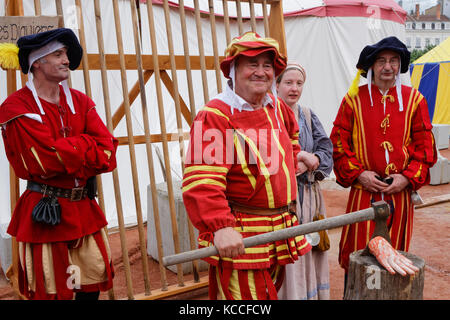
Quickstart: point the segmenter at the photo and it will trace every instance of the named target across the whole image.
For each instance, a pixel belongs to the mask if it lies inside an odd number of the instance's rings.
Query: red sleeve
[[[182,188],[184,205],[193,224],[201,232],[214,232],[225,227],[234,227],[235,221],[234,217],[231,213],[226,196],[227,180],[227,174],[231,166],[226,159],[226,153],[227,141],[226,130],[229,126],[225,115],[216,109],[207,107],[210,111],[200,111],[196,117],[191,128],[190,142],[187,153]],[[232,147],[233,139],[230,147]]]
[[[417,190],[424,185],[430,182],[429,169],[437,162],[437,151],[434,138],[432,131],[432,126],[430,121],[426,99],[421,95],[417,98],[420,100],[417,108],[413,114],[411,124],[411,136],[410,143],[407,147],[409,158],[409,163],[402,174],[408,178],[412,186],[413,190]]]
[[[86,127],[84,133],[77,136],[62,138],[56,140],[53,146],[64,164],[68,174],[78,173],[86,178],[92,176],[105,172],[112,171],[116,166],[116,158],[115,156],[118,144],[118,140],[111,135],[98,115],[95,108],[91,108],[86,115]]]
[[[116,167],[115,153],[117,146],[117,142],[108,131],[96,113],[94,108],[87,115],[86,132],[78,136],[62,138],[55,140],[47,126],[35,120],[22,116],[8,122],[3,132],[7,156],[16,173],[20,178],[29,179],[33,176],[38,176],[49,178],[62,174],[85,179],[96,174],[112,170]]]
[[[352,107],[346,96],[342,102],[335,120],[333,124],[334,124],[330,137],[333,144],[333,152],[334,170],[337,182],[344,187],[350,187],[356,178],[357,179],[364,169],[361,163],[357,160],[352,141],[353,122],[354,116]]]

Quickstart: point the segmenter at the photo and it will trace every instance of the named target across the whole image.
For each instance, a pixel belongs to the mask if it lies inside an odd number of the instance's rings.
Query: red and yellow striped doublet
[[[395,249],[407,251],[411,240],[413,221],[413,205],[411,201],[411,191],[429,183],[429,168],[437,161],[437,154],[426,101],[418,91],[410,87],[402,86],[402,96],[404,103],[404,110],[400,111],[395,87],[389,89],[387,93],[383,96],[376,86],[372,85],[372,92],[373,106],[371,106],[367,85],[359,87],[359,94],[352,98],[348,94],[344,97],[334,123],[331,136],[334,148],[333,154],[334,166],[337,182],[345,187],[351,186],[347,208],[347,212],[356,211],[370,207],[373,201],[383,200],[393,204],[394,210],[388,221],[392,243]],[[373,193],[363,190],[356,178],[365,170],[375,171],[382,178],[395,173],[400,173],[407,177],[410,183],[408,188],[392,196]],[[372,222],[362,222],[343,227],[340,244],[339,262],[344,269],[348,270],[348,261],[350,253],[365,247],[373,231],[374,226]]]
[[[285,206],[296,199],[295,158],[300,149],[298,142],[298,127],[293,114],[287,105],[279,101],[275,108],[270,105],[254,111],[242,111],[234,110],[232,114],[229,106],[220,100],[214,99],[198,113],[191,128],[191,139],[187,155],[183,183],[183,198],[186,209],[193,224],[200,232],[199,247],[211,245],[215,231],[225,227],[233,227],[246,237],[294,226],[298,224],[295,214],[285,212],[269,216],[232,212],[228,204],[229,200],[248,206],[262,208],[277,208]],[[275,265],[283,265],[293,262],[299,256],[309,251],[311,247],[302,235],[295,238],[262,245],[246,249],[246,253],[233,259],[221,258],[215,256],[204,259],[209,263],[220,268],[240,270],[257,269],[267,269]]]

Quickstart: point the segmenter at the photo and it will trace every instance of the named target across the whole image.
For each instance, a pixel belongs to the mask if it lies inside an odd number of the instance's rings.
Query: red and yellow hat
[[[285,69],[287,58],[279,52],[279,44],[274,38],[263,38],[254,32],[245,32],[242,36],[233,38],[225,51],[225,59],[221,61],[220,67],[225,77],[230,79],[230,67],[232,62],[240,55],[244,55],[249,57],[253,57],[265,52],[270,51],[274,53],[274,61],[275,77],[277,76]]]

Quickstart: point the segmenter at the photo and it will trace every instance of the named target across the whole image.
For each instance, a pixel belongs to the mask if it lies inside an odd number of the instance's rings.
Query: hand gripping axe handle
[[[280,240],[284,240],[290,238],[315,232],[340,227],[346,225],[369,220],[374,220],[375,224],[375,234],[384,236],[389,241],[389,237],[386,222],[390,214],[389,205],[383,201],[373,203],[371,208],[361,210],[334,217],[308,223],[284,229],[249,237],[243,239],[244,247],[246,248]],[[163,257],[162,261],[164,266],[168,266],[217,255],[218,251],[215,246],[211,246],[203,248]]]

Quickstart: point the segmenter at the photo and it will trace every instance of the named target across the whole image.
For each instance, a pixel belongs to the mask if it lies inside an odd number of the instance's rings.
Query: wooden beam
[[[155,300],[168,298],[173,296],[191,291],[207,287],[209,284],[209,279],[208,275],[203,277],[200,277],[199,281],[195,282],[194,280],[186,281],[185,286],[181,287],[177,285],[168,286],[167,290],[154,290],[151,295],[147,296],[143,295],[144,294],[139,295],[135,295],[135,300]]]
[[[115,112],[112,118],[113,125],[113,129],[115,129],[120,121],[124,116],[125,115],[124,102],[121,103],[121,104]],[[128,94],[130,106],[131,106],[139,94],[140,90],[140,88],[139,81],[137,81],[132,88]],[[147,83],[153,73],[153,71],[149,70],[147,70],[143,72],[144,78],[144,82]]]
[[[120,70],[120,66],[119,55],[115,54],[105,54],[105,59],[107,70]],[[90,70],[100,70],[100,54],[87,54],[88,62]],[[127,70],[137,70],[136,54],[124,54],[125,62],[125,66]],[[158,61],[160,70],[171,70],[170,55],[158,55]],[[153,58],[152,55],[142,55],[143,69],[146,70],[154,70]],[[176,55],[175,58],[176,66],[177,70],[186,70],[185,55]],[[200,56],[190,56],[191,70],[201,70],[200,61]],[[205,56],[206,64],[206,69],[211,70],[215,70],[214,63],[214,56]],[[224,57],[220,55],[219,60],[222,61]],[[82,66],[78,66],[78,70],[82,70]]]
[[[169,92],[173,99],[175,99],[175,94],[173,84],[173,82],[168,74],[165,70],[162,70],[161,75],[161,79]],[[191,115],[189,110],[181,95],[179,95],[181,114],[182,112],[183,116],[189,125],[190,126],[191,126],[193,119],[191,119]]]
[[[151,136],[150,134],[150,139],[151,143],[158,143],[163,141],[163,139],[162,134],[152,134]],[[140,135],[138,136],[133,136],[133,140],[135,144],[143,144],[147,141],[145,141],[145,137],[144,135]],[[170,141],[178,141],[178,133],[167,133],[167,140]],[[115,137],[119,140],[119,145],[128,145],[129,141],[128,136],[123,136],[125,137]],[[182,137],[186,140],[190,140],[190,133],[188,132],[184,132]]]

